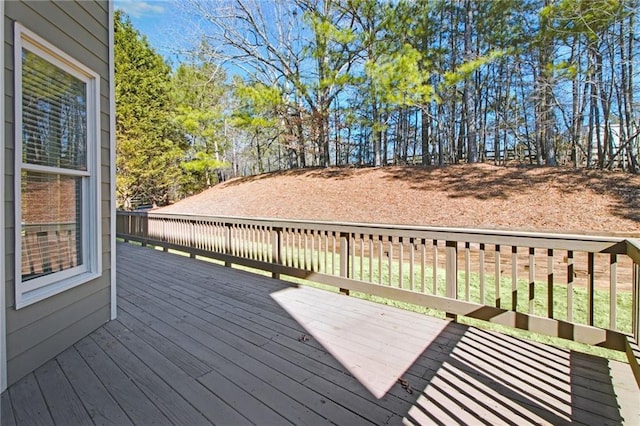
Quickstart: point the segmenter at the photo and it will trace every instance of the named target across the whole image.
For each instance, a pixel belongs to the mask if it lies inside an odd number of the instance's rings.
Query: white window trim
[[[99,277],[102,270],[100,188],[100,165],[99,158],[101,150],[99,117],[100,111],[100,78],[98,74],[20,24],[16,22],[14,26],[14,62],[15,154],[14,192],[15,196],[15,308],[19,309]],[[22,53],[23,47],[87,84],[87,105],[88,109],[87,120],[87,172],[80,171],[22,164]],[[22,170],[45,170],[55,172],[70,176],[88,176],[88,187],[82,189],[86,197],[82,204],[83,226],[83,246],[85,255],[82,266],[54,273],[28,281],[26,285],[22,282],[21,273],[22,269],[21,240],[21,184]]]
[[[115,131],[116,127],[115,96],[115,68],[114,35],[114,2],[110,1],[108,5],[109,25],[109,130],[110,152],[110,249],[110,280],[111,320],[117,319],[117,297],[116,254],[116,202],[115,198],[116,190],[116,135]]]
[[[4,173],[4,153],[6,148],[5,143],[5,111],[4,107],[5,91],[5,77],[4,55],[5,51],[4,34],[4,11],[5,5],[3,1],[0,4],[0,97],[1,100],[0,105],[0,149],[2,152],[0,164],[0,225],[3,226],[3,231],[0,237],[0,393],[5,391],[7,387],[6,337],[6,301],[5,297],[6,287],[6,276],[5,231],[5,216],[4,212],[5,208]]]

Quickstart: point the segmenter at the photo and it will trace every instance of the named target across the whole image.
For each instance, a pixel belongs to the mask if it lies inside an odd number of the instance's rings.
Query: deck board
[[[11,402],[8,392],[3,392],[0,397],[0,421],[3,425],[10,426],[14,426],[16,425],[13,408]]]
[[[164,379],[176,391],[212,422],[218,422],[224,424],[235,424],[246,423],[247,419],[211,392],[180,367],[171,356],[176,353],[166,343],[146,340],[135,334],[136,332],[127,326],[128,322],[123,323],[119,320],[110,322],[106,327],[120,342],[139,358],[144,359],[152,370]],[[165,349],[169,352],[168,357]]]
[[[36,426],[45,425],[53,425],[54,423],[34,375],[32,372],[8,390],[15,418],[16,424],[28,424]]]
[[[21,380],[2,395],[2,426],[41,424],[351,424],[640,424],[640,396],[628,365],[547,346],[321,290],[307,288],[194,259],[125,244],[117,244],[119,316]],[[397,379],[405,380],[411,391],[404,389]]]
[[[104,385],[112,396],[134,424],[154,423],[161,424],[168,424],[169,420],[145,394],[140,388],[138,383],[132,380],[94,341],[92,335],[83,339],[74,346],[93,372]]]
[[[60,354],[56,359],[64,372],[67,379],[71,384],[83,405],[94,423],[98,425],[121,425],[125,426],[133,424],[126,414],[113,398],[107,389],[76,350],[75,347],[71,347]]]
[[[92,425],[93,422],[63,372],[56,360],[51,360],[39,368],[34,373],[52,417],[56,424]]]

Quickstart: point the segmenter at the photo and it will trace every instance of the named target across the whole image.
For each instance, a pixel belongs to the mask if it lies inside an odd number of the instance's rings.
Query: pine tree
[[[142,204],[164,205],[171,201],[176,188],[176,181],[181,172],[179,162],[183,155],[184,141],[176,130],[171,118],[173,107],[170,82],[171,69],[161,56],[152,49],[148,41],[134,28],[126,15],[118,10],[115,15],[115,32],[114,36],[117,158],[116,162],[117,172],[117,203],[120,208],[130,209]]]

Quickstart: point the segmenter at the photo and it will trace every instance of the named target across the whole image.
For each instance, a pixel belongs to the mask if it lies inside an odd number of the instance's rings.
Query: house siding
[[[107,1],[91,2],[49,2],[31,1],[21,2],[5,2],[4,20],[5,90],[5,142],[3,159],[5,166],[5,254],[4,271],[6,282],[5,290],[7,346],[7,384],[12,384],[109,320],[110,316],[110,207],[111,203],[110,184],[109,84],[109,10]],[[15,153],[14,120],[14,60],[13,55],[14,33],[14,21],[20,23],[100,75],[100,156],[101,174],[100,197],[102,232],[102,274],[99,278],[18,310],[15,309],[15,266],[14,157]]]

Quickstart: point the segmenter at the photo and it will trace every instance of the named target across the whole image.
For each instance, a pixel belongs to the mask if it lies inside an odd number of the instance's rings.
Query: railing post
[[[349,233],[340,232],[340,276],[344,278],[349,278],[349,241],[350,237]],[[349,295],[349,290],[344,288],[340,288],[340,293],[347,295]]]
[[[283,260],[282,257],[282,232],[283,232],[282,228],[272,228],[271,235],[272,233],[272,262],[276,264],[282,264]],[[272,278],[276,279],[280,279],[280,274],[276,272],[272,272]]]
[[[446,268],[445,272],[446,286],[446,297],[453,299],[457,298],[457,241],[446,241]],[[446,316],[455,320],[457,319],[457,315],[448,313],[447,312]]]

